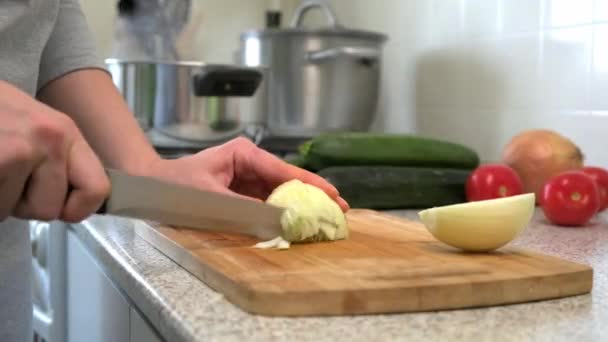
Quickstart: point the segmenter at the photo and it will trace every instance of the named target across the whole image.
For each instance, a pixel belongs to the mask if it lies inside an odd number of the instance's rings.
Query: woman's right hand
[[[100,207],[110,190],[110,184],[100,161],[84,139],[74,122],[66,115],[43,104],[6,82],[0,80],[0,222],[9,216],[46,221],[58,219],[68,222],[78,222],[95,212]]]

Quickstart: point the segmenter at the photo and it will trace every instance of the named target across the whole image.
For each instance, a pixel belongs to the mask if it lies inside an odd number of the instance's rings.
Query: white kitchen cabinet
[[[129,330],[130,308],[128,303],[101,270],[94,260],[72,231],[68,231],[67,238],[67,323],[67,332],[68,342],[79,342],[83,341],[96,342],[108,341],[129,342]]]
[[[107,276],[79,240],[75,233],[68,229],[67,238],[67,286],[66,291],[67,313],[67,342],[105,342],[109,341],[118,342],[160,342],[153,328],[147,323]]]
[[[135,309],[131,308],[130,325],[130,342],[161,342],[161,340],[154,331],[139,314]]]

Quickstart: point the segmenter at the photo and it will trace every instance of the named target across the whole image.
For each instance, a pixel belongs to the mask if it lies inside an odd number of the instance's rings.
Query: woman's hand
[[[39,102],[8,83],[0,81],[0,222],[9,216],[26,219],[47,220],[60,219],[71,222],[78,222],[97,210],[109,192],[110,185],[100,161],[83,138],[73,121],[67,116]],[[68,193],[69,185],[74,189]]]
[[[149,176],[157,177],[211,191],[225,193],[256,200],[265,200],[274,188],[285,182],[294,179],[319,187],[338,203],[343,210],[347,211],[349,207],[345,200],[340,197],[336,188],[317,175],[289,164],[261,149],[245,138],[237,138],[225,144],[205,150],[194,155],[174,160],[161,160],[156,162],[148,168]]]

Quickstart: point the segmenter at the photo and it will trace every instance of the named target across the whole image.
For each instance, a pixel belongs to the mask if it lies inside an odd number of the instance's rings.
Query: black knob
[[[263,77],[261,73],[255,69],[224,66],[207,65],[203,67],[202,71],[193,77],[193,88],[195,96],[213,96],[224,97],[228,96],[249,97],[254,95]]]
[[[281,25],[281,12],[275,11],[267,11],[266,14],[266,28],[279,28]]]
[[[117,5],[119,15],[132,15],[134,12],[137,6],[136,5],[136,1],[134,0],[120,0]]]

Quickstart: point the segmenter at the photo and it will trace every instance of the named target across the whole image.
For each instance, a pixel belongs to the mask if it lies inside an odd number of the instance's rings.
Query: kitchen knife
[[[110,169],[106,169],[111,183],[111,193],[97,213],[154,221],[160,223],[174,226],[218,232],[238,233],[256,236],[261,239],[273,239],[281,234],[280,218],[284,209],[266,204],[219,193],[204,191],[189,187],[167,182],[154,178],[129,175],[120,171]]]

